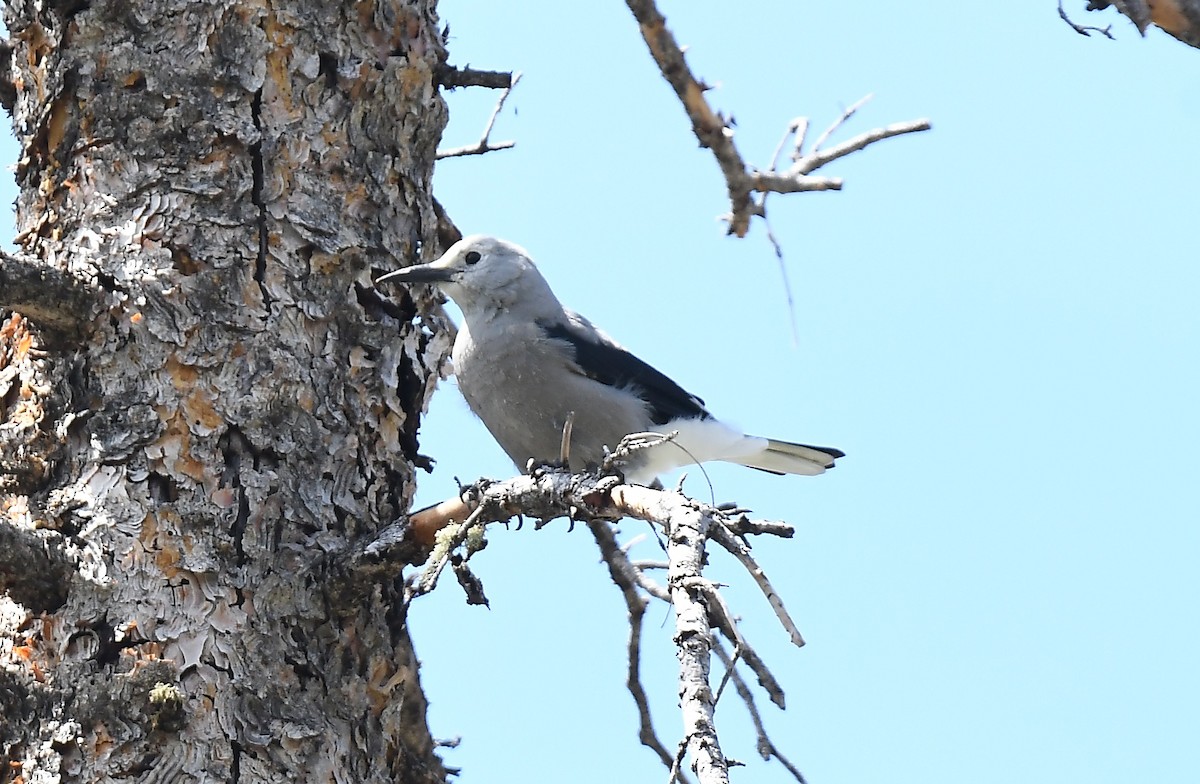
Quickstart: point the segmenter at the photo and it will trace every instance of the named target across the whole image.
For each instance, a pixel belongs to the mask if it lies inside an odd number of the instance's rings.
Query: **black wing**
[[[705,409],[703,400],[689,393],[665,375],[596,331],[581,317],[571,314],[575,318],[564,322],[540,320],[536,323],[549,337],[569,343],[573,348],[576,362],[585,375],[599,382],[613,387],[630,389],[649,404],[652,421],[658,425],[664,425],[676,418],[712,418]]]

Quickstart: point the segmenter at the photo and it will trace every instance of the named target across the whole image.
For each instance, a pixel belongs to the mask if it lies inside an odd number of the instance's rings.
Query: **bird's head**
[[[546,283],[524,249],[510,242],[486,235],[470,235],[455,243],[438,259],[430,263],[412,266],[383,275],[375,282],[394,281],[404,283],[425,283],[438,285],[469,317],[475,309],[507,308],[518,302],[534,302],[548,295],[553,300]]]

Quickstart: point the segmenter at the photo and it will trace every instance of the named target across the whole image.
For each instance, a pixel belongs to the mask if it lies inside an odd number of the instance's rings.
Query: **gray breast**
[[[647,406],[623,391],[611,388],[577,372],[569,344],[550,339],[534,323],[492,324],[480,331],[488,337],[484,343],[476,340],[467,324],[460,331],[452,354],[459,387],[468,404],[521,471],[530,458],[548,462],[559,458],[563,428],[571,411],[575,414],[569,455],[572,468],[579,469],[602,460],[604,447],[614,448],[625,434],[651,429],[652,425]]]

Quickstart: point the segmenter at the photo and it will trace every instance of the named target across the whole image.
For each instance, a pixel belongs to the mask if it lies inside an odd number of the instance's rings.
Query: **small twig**
[[[648,537],[646,533],[642,533],[634,536],[621,545],[621,548],[624,553],[628,554],[632,548],[643,541],[645,541]],[[667,564],[663,563],[663,568],[665,568]]]
[[[638,586],[649,595],[664,602],[670,602],[670,595],[668,589],[646,576],[642,570],[632,566],[633,571],[633,575]]]
[[[688,743],[688,738],[686,737],[679,742],[675,756],[674,756],[668,779],[668,784],[678,778],[682,773],[681,767],[687,751]]]
[[[708,86],[694,76],[687,63],[684,55],[653,0],[625,0],[638,23],[643,38],[662,75],[674,90],[691,122],[692,129],[701,146],[712,151],[726,182],[731,208],[728,218],[730,234],[743,237],[747,234],[752,217],[764,207],[753,199],[752,193],[840,190],[843,182],[837,178],[810,177],[790,171],[786,175],[750,171],[733,141],[733,129],[722,115],[711,108],[705,97]],[[907,132],[928,129],[928,121],[917,121]]]
[[[507,99],[521,78],[522,74],[518,72],[513,75],[510,83],[502,92],[484,129],[482,140],[486,142],[502,109]]]
[[[873,143],[901,135],[928,130],[932,127],[929,121],[922,119],[887,126],[870,130],[828,149],[815,148],[807,155],[797,160],[788,173],[798,177],[806,175],[837,159],[861,150]]]
[[[733,533],[740,536],[751,534],[767,534],[784,538],[790,538],[794,536],[795,530],[791,524],[776,521],[752,520],[744,516],[726,520],[726,527]]]
[[[722,753],[714,722],[715,698],[710,681],[710,660],[715,642],[713,626],[730,639],[773,700],[783,706],[783,691],[750,645],[741,636],[734,618],[714,584],[702,576],[710,538],[734,555],[751,574],[796,644],[803,642],[777,594],[739,536],[746,531],[790,534],[788,526],[749,522],[735,505],[729,510],[739,516],[730,519],[725,511],[693,500],[677,492],[620,483],[616,476],[587,472],[575,475],[566,470],[543,466],[503,482],[479,481],[454,500],[421,511],[406,521],[411,538],[417,530],[435,534],[436,543],[417,577],[406,582],[405,604],[431,590],[448,563],[458,566],[481,546],[483,525],[526,514],[542,522],[565,516],[587,522],[627,603],[631,624],[628,686],[638,708],[642,739],[672,771],[672,778],[682,780],[680,756],[674,759],[654,733],[645,692],[640,682],[640,644],[646,601],[638,589],[672,604],[676,621],[675,640],[679,662],[679,696],[685,731],[684,751],[701,784],[726,784],[731,763]],[[635,567],[617,541],[608,521],[629,517],[657,524],[665,530],[668,561],[667,587],[660,586]],[[337,558],[342,569],[361,581],[367,573],[379,579],[386,555],[396,550],[394,540],[403,527],[399,522],[377,540]],[[470,596],[482,598],[482,592],[469,571],[456,569]],[[622,446],[629,450],[670,439],[656,434],[654,439],[636,439]],[[450,515],[437,512],[441,507],[455,507]],[[419,526],[415,522],[427,515],[432,520]],[[457,553],[465,543],[466,555]]]
[[[508,141],[493,143],[489,141],[492,130],[506,100],[521,78],[521,74],[519,72],[512,75],[511,82],[501,93],[479,140],[476,144],[445,150],[438,150],[435,155],[436,160],[440,160],[448,158],[482,154],[493,151],[511,148],[515,146],[515,141]]]
[[[710,618],[716,627],[735,645],[735,649],[755,674],[759,683],[767,693],[772,702],[781,709],[785,708],[785,695],[782,688],[755,649],[746,641],[737,628],[736,622],[723,598],[714,585],[705,581],[701,587],[705,592],[709,602]]]
[[[451,558],[452,568],[459,584],[463,589],[466,596],[467,605],[481,605],[490,608],[490,604],[486,597],[482,582],[471,570],[465,558]]]
[[[831,124],[816,140],[812,148],[813,152],[819,151],[827,140],[861,108],[873,98],[873,94],[869,93],[845,109],[840,117]],[[797,161],[804,157],[801,153],[801,148],[796,146],[792,161]]]
[[[1115,39],[1111,32],[1111,25],[1104,28],[1100,28],[1092,26],[1086,26],[1078,25],[1069,18],[1062,5],[1062,0],[1059,0],[1058,7],[1058,14],[1062,20],[1068,24],[1074,31],[1086,37],[1090,37],[1090,32],[1097,32],[1114,41]]]
[[[810,123],[809,118],[805,117],[800,117],[793,121],[790,126],[795,128],[795,137],[793,147],[793,152],[791,158],[794,161],[800,157],[807,135]],[[774,163],[771,169],[775,169]]]
[[[449,527],[439,532],[438,540],[418,579],[406,592],[405,602],[409,603],[415,598],[433,590],[441,573],[449,562],[455,550],[465,542],[475,526],[483,524],[482,517],[486,508],[486,504],[479,504],[463,522],[454,527]]]
[[[436,151],[436,160],[475,155],[481,155],[490,152],[511,148],[515,146],[515,141],[510,140],[493,144],[483,139],[475,144]]]
[[[723,525],[712,526],[709,536],[741,562],[744,568],[749,572],[772,607],[777,617],[797,647],[804,646],[804,640],[763,570],[751,555],[748,547]]]
[[[764,761],[774,757],[787,769],[800,784],[805,784],[806,780],[800,771],[782,754],[771,740],[766,731],[752,693],[742,677],[736,670],[736,660],[739,653],[736,649],[732,658],[719,642],[714,646],[714,652],[726,667],[726,675],[732,682],[737,692],[748,710],[757,735],[757,750]]]
[[[770,170],[775,171],[778,166],[778,162],[783,150],[789,139],[795,135],[798,140],[794,146],[797,154],[792,156],[794,160],[797,156],[801,147],[803,137],[806,132],[808,122],[807,118],[799,117],[792,120],[788,125],[771,158]]]
[[[714,652],[719,652],[720,657],[725,665],[726,671],[718,687],[714,703],[718,705],[727,685],[735,674],[735,666],[741,654],[741,647],[735,644],[734,653],[732,659],[728,657],[721,642],[718,640],[714,642]]]
[[[630,562],[624,549],[619,546],[612,529],[606,521],[590,521],[588,525],[598,545],[603,559],[608,566],[611,578],[621,591],[626,603],[630,627],[628,647],[628,664],[626,685],[637,706],[639,717],[639,741],[656,753],[665,766],[673,772],[672,780],[684,784],[688,784],[688,778],[673,765],[673,757],[658,737],[653,725],[648,699],[640,678],[641,631],[647,600],[638,595],[636,588],[638,570]]]
[[[739,653],[742,659],[755,675],[758,682],[773,703],[782,710],[786,708],[785,694],[781,686],[770,671],[757,651],[742,637],[741,646]]]
[[[776,258],[778,269],[782,280],[792,336],[793,345],[799,345],[799,331],[793,294],[781,244],[775,236],[766,211],[766,204],[771,192],[764,192],[756,205],[756,212],[764,221],[768,240],[772,245]],[[790,136],[795,136],[793,161],[799,156],[808,127],[808,118],[799,117],[789,123],[788,127],[772,155],[769,171],[777,171],[780,156]]]
[[[495,89],[507,89],[512,87],[516,80],[512,72],[474,69],[469,66],[462,68],[446,65],[437,72],[437,82],[439,86],[449,89],[461,87],[477,86]]]

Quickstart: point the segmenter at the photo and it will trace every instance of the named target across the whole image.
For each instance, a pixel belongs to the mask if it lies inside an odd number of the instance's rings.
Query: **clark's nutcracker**
[[[625,349],[585,318],[563,307],[523,248],[491,236],[473,235],[458,241],[439,260],[386,274],[376,282],[434,283],[458,305],[464,315],[451,355],[462,396],[520,470],[532,459],[549,462],[560,457],[564,427],[573,412],[568,454],[573,469],[596,464],[627,435],[646,432],[678,433],[674,440],[632,453],[623,470],[628,481],[649,484],[662,472],[684,465],[715,460],[727,461],[775,473],[816,475],[833,466],[842,451],[746,435],[711,416],[700,400]]]

